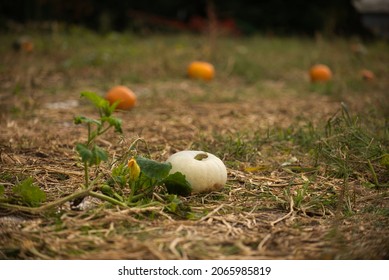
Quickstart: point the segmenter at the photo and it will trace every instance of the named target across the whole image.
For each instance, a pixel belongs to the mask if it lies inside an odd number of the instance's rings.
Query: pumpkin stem
[[[200,153],[198,154],[194,157],[195,159],[200,161],[206,158],[208,158],[208,155],[205,153]]]

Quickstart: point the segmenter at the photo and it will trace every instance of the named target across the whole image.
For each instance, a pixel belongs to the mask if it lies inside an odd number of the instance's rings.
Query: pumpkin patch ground
[[[29,37],[34,43],[34,52],[14,52],[12,45],[0,44],[0,259],[387,259],[389,250],[389,177],[388,116],[389,54],[387,42],[373,41],[366,45],[368,51],[363,58],[350,53],[346,39],[316,40],[257,36],[245,38],[217,38],[218,51],[211,51],[207,45],[208,37],[181,34],[138,36],[131,34],[112,34],[98,35],[82,29],[68,30],[65,35],[54,29],[49,32],[30,31]],[[216,155],[227,167],[227,184],[213,192],[193,193],[188,196],[168,195],[162,182],[142,199],[135,200],[130,189],[118,189],[111,200],[129,197],[136,202],[117,204],[98,198],[111,195],[99,187],[119,184],[119,178],[112,175],[118,161],[127,155],[131,160],[120,168],[133,168],[138,157],[152,159],[154,165],[167,169],[166,160],[174,153],[185,150],[198,150]],[[112,85],[125,85],[135,92],[137,105],[130,110],[98,111],[79,93],[93,92],[102,97]],[[218,71],[213,80],[207,82],[187,77],[186,66],[199,57],[212,63]],[[331,85],[311,84],[306,72],[316,61],[325,61],[333,71]],[[87,196],[76,204],[73,200],[62,201],[70,195],[79,193],[85,183],[85,170],[82,158],[91,165],[87,173],[88,183],[97,186],[94,196]],[[373,84],[362,80],[358,69],[370,69],[375,75]],[[103,123],[114,127],[108,131],[98,130],[87,139],[88,125],[92,128]],[[146,172],[144,160],[127,175],[141,177]],[[22,35],[14,32],[0,34],[1,42],[12,42]],[[158,169],[149,177],[157,182],[162,171]],[[74,118],[82,115],[82,125],[75,125]],[[120,118],[122,133],[115,132]],[[54,207],[46,206],[59,201]]]

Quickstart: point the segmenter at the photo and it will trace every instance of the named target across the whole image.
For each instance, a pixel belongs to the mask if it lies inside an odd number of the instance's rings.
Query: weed
[[[21,205],[26,205],[30,207],[37,207],[46,200],[46,196],[45,192],[40,189],[34,182],[34,178],[29,177],[13,186],[12,193],[6,196],[5,194],[5,190],[4,186],[0,185],[0,202],[10,203]]]
[[[296,195],[294,197],[294,205],[296,208],[300,208],[303,204],[304,200],[307,195],[308,192],[309,182],[306,182],[305,184],[296,191]]]
[[[21,174],[17,174],[5,171],[2,171],[2,173],[0,173],[0,180],[9,183],[13,183],[13,184],[17,183],[18,180],[22,180],[27,179],[25,175]]]
[[[255,161],[262,141],[257,135],[251,135],[245,132],[239,132],[234,134],[220,133],[213,133],[211,140],[207,139],[203,136],[199,141],[193,143],[193,148],[203,150],[210,150],[214,153],[228,162],[228,161],[235,162],[233,161],[250,162]]]
[[[370,213],[378,215],[389,216],[389,209],[381,206],[373,205],[369,205],[365,207],[362,210],[363,213]]]
[[[384,167],[380,162],[385,156],[387,149],[380,140],[370,134],[368,130],[361,125],[358,117],[351,117],[345,104],[342,104],[342,108],[340,112],[340,116],[336,115],[329,120],[325,128],[325,137],[320,138],[316,145],[316,161],[322,161],[327,164],[327,171],[337,177],[345,179],[352,177],[357,177],[363,174],[370,173],[370,177],[366,179],[374,184],[378,187],[388,185],[385,183],[380,183],[379,178],[385,179],[385,172]]]

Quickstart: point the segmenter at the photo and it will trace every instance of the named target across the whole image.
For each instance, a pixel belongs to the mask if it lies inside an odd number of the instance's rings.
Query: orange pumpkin
[[[321,64],[317,64],[313,66],[312,66],[309,71],[309,74],[311,82],[327,82],[332,79],[332,72],[328,66]]]
[[[369,70],[365,69],[364,68],[361,72],[361,75],[363,79],[367,81],[371,81],[375,79],[375,76],[373,72]]]
[[[124,86],[115,86],[108,91],[105,97],[110,103],[111,105],[117,101],[120,101],[115,109],[119,109],[126,110],[130,109],[136,105],[137,98],[133,91],[131,91],[128,87]]]
[[[32,42],[30,41],[24,41],[26,42],[22,42],[21,47],[25,52],[29,53],[33,51],[34,46]]]
[[[207,62],[199,61],[195,61],[191,63],[190,63],[187,70],[189,78],[200,79],[208,81],[209,81],[213,79],[215,75],[215,70],[213,65]]]
[[[32,41],[29,37],[25,36],[23,36],[18,38],[13,42],[12,46],[15,51],[21,51],[23,52],[30,53],[33,51],[34,47],[34,45]]]

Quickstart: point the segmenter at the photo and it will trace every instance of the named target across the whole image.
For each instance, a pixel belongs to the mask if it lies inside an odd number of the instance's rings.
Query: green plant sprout
[[[83,164],[84,170],[84,182],[82,190],[76,192],[54,201],[41,205],[46,199],[46,194],[39,187],[35,185],[32,178],[28,178],[13,188],[13,199],[5,198],[5,187],[0,185],[0,207],[26,212],[33,214],[38,214],[70,201],[79,203],[87,196],[92,196],[111,204],[123,207],[145,206],[155,203],[164,203],[165,210],[181,216],[190,217],[190,208],[184,205],[177,195],[190,195],[191,187],[184,175],[178,172],[173,174],[169,173],[172,167],[170,163],[161,163],[145,157],[124,155],[112,169],[106,181],[102,181],[101,175],[97,176],[90,182],[90,168],[94,166],[98,167],[101,163],[108,160],[108,153],[96,144],[97,138],[113,128],[115,132],[122,133],[121,120],[113,116],[117,103],[111,104],[103,98],[92,92],[82,92],[81,96],[91,102],[98,110],[100,118],[94,119],[81,116],[74,117],[74,123],[87,125],[87,140],[83,143],[77,143],[75,148]],[[152,201],[157,190],[160,190],[157,201]]]
[[[76,146],[76,150],[80,156],[84,166],[84,172],[85,188],[89,188],[89,168],[94,165],[98,166],[101,161],[107,161],[108,159],[107,152],[96,144],[96,139],[113,127],[116,132],[122,133],[121,120],[112,116],[118,103],[117,101],[112,105],[105,99],[92,92],[83,92],[80,96],[87,99],[98,109],[99,115],[99,119],[93,119],[82,116],[75,117],[74,122],[76,124],[86,124],[88,133],[87,134],[87,139],[85,143],[78,143]]]

